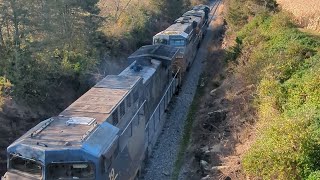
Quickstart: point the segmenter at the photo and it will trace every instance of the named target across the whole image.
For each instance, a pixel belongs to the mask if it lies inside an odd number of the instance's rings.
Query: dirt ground
[[[254,133],[253,123],[255,118],[255,112],[253,107],[248,106],[249,102],[253,100],[253,91],[255,87],[245,85],[241,80],[241,78],[232,73],[232,66],[225,61],[225,48],[232,45],[233,39],[224,35],[227,27],[223,17],[223,5],[219,8],[218,15],[214,23],[215,29],[215,33],[212,44],[209,50],[209,55],[205,63],[204,74],[201,85],[204,89],[204,93],[201,98],[201,103],[196,114],[194,125],[192,132],[192,137],[191,142],[186,154],[185,160],[185,164],[182,171],[182,176],[189,180],[210,179],[218,180],[242,179],[246,179],[245,175],[242,173],[241,160],[242,155],[250,146],[255,136]]]

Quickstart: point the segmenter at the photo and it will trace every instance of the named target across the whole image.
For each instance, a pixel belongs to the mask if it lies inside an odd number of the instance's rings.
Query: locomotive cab
[[[46,139],[50,137],[42,133],[43,138],[51,141],[44,143],[37,137],[33,139],[30,138],[35,129],[33,129],[20,139],[8,147],[8,170],[2,179],[7,180],[64,180],[76,179],[83,180],[90,180],[101,179],[108,176],[116,171],[117,173],[121,170],[124,175],[125,171],[114,166],[116,156],[120,157],[119,147],[123,144],[123,137],[121,142],[121,138],[120,129],[108,123],[103,123],[95,126],[94,122],[88,126],[82,121],[83,124],[72,124],[66,125],[65,123],[68,118],[62,117],[55,117],[54,121],[46,120],[35,127],[46,128],[41,131],[46,131],[52,135],[54,128],[49,126],[63,126],[63,125],[74,128],[68,130],[73,132],[74,136],[78,137],[76,132],[87,127],[95,132],[88,136],[81,144],[71,140],[66,143],[60,140]],[[64,135],[62,131],[67,131],[65,130],[60,130],[60,134]]]
[[[39,160],[38,161],[36,156],[32,159],[28,157],[23,156],[19,153],[10,153],[8,156],[8,170],[4,176],[4,180],[40,180],[38,179],[45,180],[54,180],[59,179],[63,180],[72,179],[77,179],[94,180],[96,177],[96,165],[97,165],[94,161],[88,160],[83,159],[83,157],[79,156],[79,151],[71,150],[73,156],[69,155],[69,160],[62,159],[61,153],[57,152],[49,152],[47,153],[49,157],[44,163]],[[31,151],[36,152],[40,150],[38,150],[34,149]],[[25,153],[24,149],[21,153]],[[67,152],[64,153],[68,154]]]
[[[19,154],[9,154],[8,157],[8,166],[7,164],[8,169],[7,173],[4,175],[3,179],[7,180],[20,179],[42,179],[42,177],[44,173],[44,167],[43,163],[40,162],[35,160],[20,156]]]
[[[176,35],[172,36],[168,35],[158,35],[154,36],[153,44],[156,45],[168,45],[180,48],[185,47],[187,43],[186,35]]]

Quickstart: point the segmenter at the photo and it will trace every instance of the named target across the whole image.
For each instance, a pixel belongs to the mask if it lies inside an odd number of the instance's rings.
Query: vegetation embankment
[[[229,51],[227,59],[231,65],[234,76],[243,83],[242,87],[251,86],[255,87],[253,94],[253,101],[248,101],[255,110],[255,121],[249,123],[254,125],[255,137],[253,144],[242,156],[243,173],[248,177],[260,177],[264,179],[320,179],[320,164],[318,160],[320,156],[320,74],[320,36],[312,35],[299,31],[293,22],[293,18],[287,12],[278,12],[274,1],[261,1],[265,8],[256,8],[260,1],[241,1],[229,0],[229,10],[227,14],[227,21],[231,29],[229,35],[233,32],[236,36],[235,45]]]

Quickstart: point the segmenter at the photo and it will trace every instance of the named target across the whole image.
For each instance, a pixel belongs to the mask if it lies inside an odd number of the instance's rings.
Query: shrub
[[[5,96],[7,95],[9,90],[10,90],[11,86],[12,86],[10,82],[7,78],[3,77],[0,77],[0,110],[2,105],[3,105]]]
[[[258,87],[257,92],[258,135],[255,143],[250,149],[243,159],[243,166],[245,171],[248,175],[261,177],[264,179],[296,179],[317,178],[320,165],[318,161],[320,157],[320,136],[319,132],[320,124],[320,77],[319,46],[320,40],[315,39],[308,35],[297,30],[291,22],[290,16],[285,13],[278,13],[274,15],[262,13],[239,31],[237,44],[232,50],[233,59],[237,58],[237,65],[235,72],[249,84],[254,84]]]

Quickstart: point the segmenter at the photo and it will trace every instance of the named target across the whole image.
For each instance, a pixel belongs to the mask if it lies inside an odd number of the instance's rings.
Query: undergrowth
[[[9,80],[4,77],[1,77],[0,75],[0,110],[2,110],[2,105],[4,104],[5,98],[12,85],[11,84]]]
[[[243,165],[245,173],[249,176],[254,177],[261,177],[265,179],[319,179],[320,162],[318,161],[320,157],[320,50],[320,38],[309,35],[298,30],[291,21],[291,17],[287,14],[281,12],[271,15],[267,13],[263,13],[255,17],[237,33],[237,39],[236,46],[229,52],[228,59],[237,63],[235,70],[236,74],[244,79],[247,84],[254,84],[257,88],[255,100],[258,117],[257,125],[258,129],[256,142],[245,155],[243,159]]]

